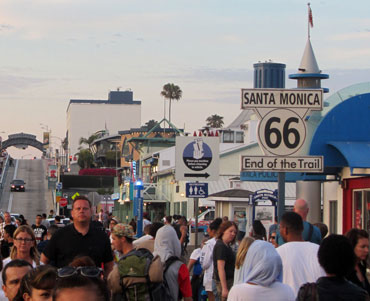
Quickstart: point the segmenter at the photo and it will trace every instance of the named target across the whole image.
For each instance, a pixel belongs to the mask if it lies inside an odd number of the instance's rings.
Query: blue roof
[[[327,113],[318,126],[313,136],[310,148],[309,155],[324,155],[324,167],[333,167],[370,168],[370,120],[369,116],[370,96],[370,92],[352,97],[338,104]]]

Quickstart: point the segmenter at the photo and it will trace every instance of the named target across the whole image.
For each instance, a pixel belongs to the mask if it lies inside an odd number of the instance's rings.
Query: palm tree
[[[93,134],[87,138],[81,137],[79,141],[79,143],[80,145],[87,144],[89,147],[90,148],[94,140],[95,140],[100,137],[99,136],[98,134]]]
[[[163,86],[163,90],[162,90],[161,94],[164,98],[169,100],[169,122],[171,122],[171,101],[174,100],[179,100],[182,96],[182,91],[179,86],[176,85],[172,83],[167,83],[167,84]]]
[[[214,128],[220,128],[222,127],[224,123],[223,118],[225,118],[216,114],[215,114],[213,115],[212,115],[206,119],[207,124],[205,124],[209,127]]]

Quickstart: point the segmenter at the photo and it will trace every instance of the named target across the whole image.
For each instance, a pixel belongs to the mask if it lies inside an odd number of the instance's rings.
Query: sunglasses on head
[[[59,268],[57,272],[58,277],[60,278],[69,277],[71,276],[80,274],[80,275],[92,278],[96,278],[100,276],[103,271],[102,269],[97,267],[91,266],[72,267],[66,266],[68,267]]]

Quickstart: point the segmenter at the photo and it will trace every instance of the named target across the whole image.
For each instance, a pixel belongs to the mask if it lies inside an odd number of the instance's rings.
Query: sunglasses
[[[277,237],[275,236],[270,236],[270,239],[275,239]]]
[[[80,274],[80,275],[92,278],[96,278],[100,277],[100,276],[103,271],[102,269],[97,267],[91,266],[85,266],[74,268],[76,267],[72,267],[66,266],[68,267],[59,268],[57,272],[58,277],[60,278],[71,277],[71,276]]]

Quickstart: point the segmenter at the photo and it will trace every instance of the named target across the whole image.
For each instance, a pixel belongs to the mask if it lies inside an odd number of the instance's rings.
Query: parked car
[[[214,208],[210,208],[198,215],[198,228],[203,230],[205,232],[211,222],[214,220],[215,216],[215,210]],[[189,222],[190,223],[192,228],[196,227],[195,226],[195,218],[191,218]]]
[[[15,179],[13,180],[12,180],[10,184],[11,186],[11,191],[25,191],[25,185],[26,183],[21,179]]]
[[[72,221],[68,218],[63,218],[61,219],[61,223],[62,223],[66,225],[70,224],[71,222]],[[48,218],[47,221],[48,221],[50,225],[54,225],[55,223],[55,219],[53,218]]]

